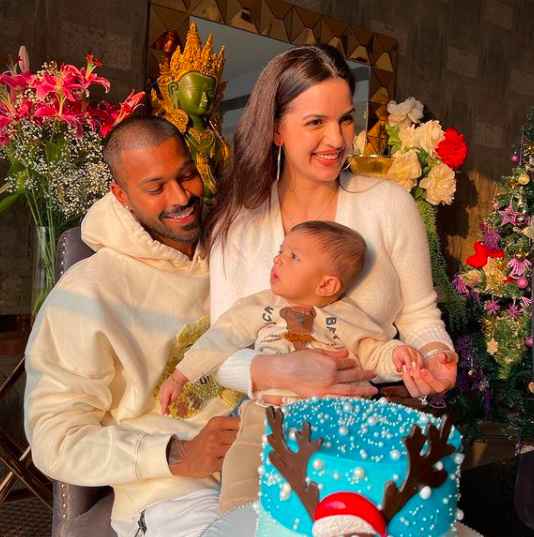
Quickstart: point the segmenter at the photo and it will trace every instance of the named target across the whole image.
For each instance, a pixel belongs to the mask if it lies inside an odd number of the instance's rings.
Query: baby
[[[352,302],[342,296],[353,285],[363,266],[366,246],[364,240],[356,231],[335,222],[309,221],[296,226],[288,233],[274,262],[270,277],[271,289],[250,296],[238,301],[202,335],[186,354],[173,373],[163,384],[160,391],[161,412],[166,413],[170,403],[176,399],[185,384],[212,373],[234,352],[251,345],[260,353],[285,353],[305,348],[332,350],[347,348],[350,354],[363,368],[375,371],[381,381],[399,380],[404,367],[420,367],[423,362],[422,354],[397,340],[388,339],[383,330]],[[248,402],[241,408],[241,426],[236,440],[224,459],[220,509],[224,511],[256,498],[257,492],[257,468],[260,464],[261,436],[263,432],[264,410],[261,404],[283,404],[296,398],[295,393],[282,390],[269,390],[255,394],[255,402]]]

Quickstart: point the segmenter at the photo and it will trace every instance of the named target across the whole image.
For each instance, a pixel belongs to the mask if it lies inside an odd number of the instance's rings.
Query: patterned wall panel
[[[330,44],[342,52],[346,58],[368,64],[370,68],[369,119],[369,145],[366,151],[370,153],[379,151],[383,134],[382,122],[387,102],[394,98],[397,60],[397,41],[389,36],[356,27],[352,27],[341,20],[294,5],[282,0],[153,0],[150,6],[147,73],[150,78],[157,76],[158,64],[161,60],[161,52],[153,45],[166,31],[176,31],[182,44],[185,40],[190,15],[297,45],[321,43]]]

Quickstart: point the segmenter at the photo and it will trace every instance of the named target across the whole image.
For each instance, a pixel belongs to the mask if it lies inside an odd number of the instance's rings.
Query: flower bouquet
[[[113,105],[104,101],[94,105],[90,100],[92,88],[99,85],[108,93],[111,82],[96,74],[96,69],[103,64],[91,54],[87,54],[85,67],[79,68],[72,65],[58,65],[53,62],[46,63],[35,73],[30,72],[27,54],[22,46],[18,61],[0,76],[0,158],[6,159],[9,166],[7,175],[0,184],[0,214],[19,199],[24,199],[31,213],[36,229],[41,282],[35,284],[32,311],[34,315],[55,282],[55,251],[57,238],[64,229],[78,222],[92,203],[105,194],[111,177],[107,166],[102,159],[102,138],[118,123],[131,114],[143,99],[144,93],[131,93],[121,104]]]
[[[439,121],[434,120],[423,122],[423,104],[411,96],[400,104],[392,100],[387,106],[388,115],[385,124],[389,155],[372,155],[365,158],[366,133],[362,132],[354,140],[354,154],[362,156],[356,158],[353,172],[379,176],[394,181],[411,193],[415,199],[426,227],[431,255],[433,278],[439,301],[448,315],[449,324],[456,328],[460,327],[464,320],[464,309],[463,302],[452,287],[446,272],[446,265],[440,247],[436,226],[437,205],[451,205],[456,188],[455,170],[461,167],[467,156],[468,149],[463,136],[455,129],[449,128],[444,131]]]
[[[392,164],[388,172],[388,177],[397,182],[407,190],[413,193],[416,199],[423,199],[435,206],[442,204],[448,205],[452,203],[456,187],[455,171],[462,166],[466,159],[468,150],[463,135],[453,128],[443,130],[439,121],[433,120],[420,123],[423,113],[423,105],[412,97],[398,104],[392,100],[387,107],[389,114],[386,127],[392,157]]]

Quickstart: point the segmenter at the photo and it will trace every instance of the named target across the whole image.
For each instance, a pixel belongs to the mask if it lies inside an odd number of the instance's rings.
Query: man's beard
[[[177,242],[188,243],[196,243],[200,237],[201,229],[200,214],[195,221],[185,225],[178,231],[174,231],[165,224],[165,219],[171,218],[193,207],[193,212],[199,213],[198,208],[201,202],[200,197],[192,196],[186,206],[181,206],[169,211],[162,212],[159,216],[158,221],[152,221],[148,222],[144,219],[136,215],[137,218],[141,224],[150,235],[157,240],[159,237],[169,239]]]

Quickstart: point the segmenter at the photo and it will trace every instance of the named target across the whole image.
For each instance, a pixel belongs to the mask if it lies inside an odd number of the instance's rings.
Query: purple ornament
[[[463,296],[469,296],[469,289],[465,282],[461,276],[461,275],[457,274],[453,279],[453,283],[452,281],[453,286],[457,292],[459,294]]]
[[[521,289],[525,289],[528,287],[529,283],[529,281],[524,277],[520,277],[522,278],[517,279],[517,286]]]
[[[492,315],[496,315],[500,310],[500,306],[496,300],[494,299],[489,300],[484,306],[486,312]]]
[[[514,210],[513,207],[512,200],[510,200],[509,205],[503,210],[498,211],[502,218],[501,225],[505,225],[509,223],[515,226],[517,217],[520,213]]]
[[[532,348],[534,345],[534,338],[531,336],[529,336],[525,338],[525,343],[527,347]]]
[[[524,259],[512,258],[506,266],[511,269],[509,276],[513,278],[520,278],[521,280],[525,280],[524,275],[531,265],[531,263],[528,259]],[[518,282],[518,285],[521,289],[526,287],[521,287]]]
[[[512,163],[516,164],[519,163],[520,158],[518,154],[517,153],[513,153],[512,158],[511,156]]]
[[[513,304],[508,307],[507,311],[511,318],[515,320],[520,316],[522,312],[520,308],[515,304]]]
[[[501,237],[497,231],[493,230],[488,230],[488,231],[484,236],[483,243],[489,248],[495,250],[499,248],[499,242],[500,244]]]

